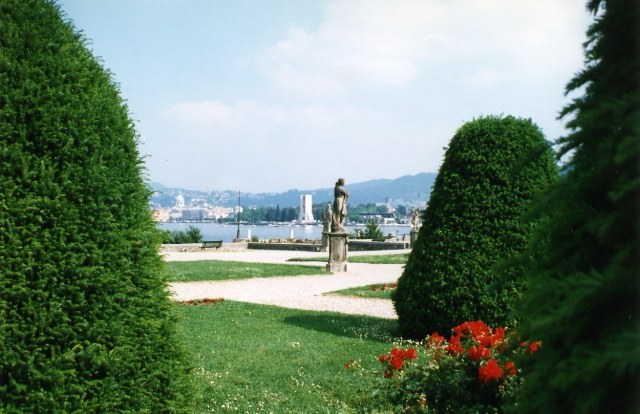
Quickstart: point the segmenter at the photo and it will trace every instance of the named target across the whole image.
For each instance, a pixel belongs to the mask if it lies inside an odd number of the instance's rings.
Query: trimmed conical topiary
[[[142,179],[143,165],[136,147],[137,137],[127,110],[112,79],[83,44],[84,40],[62,18],[56,4],[47,0],[1,0],[0,13],[0,412],[14,413],[57,412],[178,412],[188,408],[189,397],[183,392],[188,380],[184,354],[176,341],[176,332],[158,253],[159,239],[147,205],[150,193]]]
[[[520,264],[500,265],[523,251],[534,223],[523,221],[523,215],[530,206],[531,200],[556,177],[557,171],[550,148],[538,127],[530,121],[509,116],[499,117],[488,116],[469,122],[460,128],[450,142],[444,160],[434,184],[418,237],[393,297],[400,324],[402,334],[408,337],[420,338],[435,331],[446,334],[453,327],[467,320],[481,320],[493,325],[505,325],[513,302],[519,297],[522,286]]]
[[[541,228],[532,247],[536,259],[527,270],[529,288],[523,298],[519,331],[525,338],[542,340],[542,347],[531,361],[515,413],[640,413],[640,181],[640,3],[636,1],[589,1],[588,6],[596,20],[589,30],[586,46],[586,66],[568,85],[567,90],[583,92],[563,112],[570,116],[571,134],[561,140],[561,152],[571,156],[561,180],[550,189],[540,213],[549,218]]]

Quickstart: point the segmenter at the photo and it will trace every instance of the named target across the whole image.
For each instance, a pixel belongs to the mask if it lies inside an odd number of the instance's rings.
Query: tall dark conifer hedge
[[[586,66],[567,86],[568,91],[580,91],[581,95],[565,108],[563,115],[572,115],[568,124],[573,132],[561,141],[563,153],[572,155],[564,176],[550,191],[542,213],[549,216],[548,224],[543,227],[533,247],[537,259],[528,271],[529,289],[524,297],[520,330],[525,337],[543,340],[542,350],[533,359],[516,412],[530,413],[640,413],[640,79],[640,2],[629,0],[601,1],[588,1],[588,8],[596,17],[589,31],[586,45]]]
[[[403,336],[419,338],[436,331],[447,335],[454,326],[468,320],[482,320],[487,323],[502,325],[506,323],[512,304],[518,299],[522,288],[521,267],[517,264],[503,264],[523,251],[534,223],[523,221],[523,215],[530,206],[531,200],[555,178],[557,171],[551,150],[538,127],[529,120],[491,116],[477,119],[462,126],[450,142],[444,161],[436,178],[418,237],[393,297]]]
[[[177,412],[187,407],[185,358],[177,342],[174,322],[161,271],[162,262],[158,254],[159,238],[146,203],[150,194],[142,178],[143,166],[132,121],[113,81],[84,45],[84,40],[63,20],[57,7],[51,0],[0,0],[0,413],[77,412]]]

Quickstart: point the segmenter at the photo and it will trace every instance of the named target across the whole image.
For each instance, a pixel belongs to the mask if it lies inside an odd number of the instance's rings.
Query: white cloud
[[[397,88],[407,86],[432,71],[440,71],[446,75],[448,66],[456,65],[463,68],[462,74],[471,81],[481,76],[484,80],[490,68],[494,73],[509,72],[516,77],[532,78],[550,76],[581,61],[581,37],[575,37],[575,27],[586,15],[575,12],[582,4],[576,1],[530,0],[509,3],[501,0],[422,1],[418,0],[337,0],[328,3],[325,19],[315,30],[290,29],[285,39],[269,48],[260,56],[259,63],[276,87],[284,91],[312,98],[341,97],[361,88]]]
[[[425,36],[424,28],[417,24],[420,20],[413,15],[412,3],[400,3],[368,1],[337,1],[329,4],[325,21],[315,31],[306,31],[299,28],[290,29],[285,39],[265,51],[260,60],[260,64],[265,65],[267,74],[277,87],[302,94],[314,94],[321,97],[331,97],[342,96],[348,88],[360,83],[391,87],[403,86],[417,76],[417,62],[425,57],[421,39]]]

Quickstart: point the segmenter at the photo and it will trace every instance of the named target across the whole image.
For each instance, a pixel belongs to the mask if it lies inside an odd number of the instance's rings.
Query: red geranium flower
[[[515,365],[516,364],[512,361],[508,361],[504,366],[504,369],[507,374],[507,375],[511,376],[516,375],[517,371]]]
[[[436,332],[435,332],[429,336],[428,339],[428,345],[432,346],[433,345],[438,345],[442,343],[445,339],[444,336],[440,335]]]
[[[541,341],[536,341],[538,342],[532,342],[528,347],[527,352],[531,354],[537,352],[539,347],[541,346]]]
[[[493,347],[499,343],[504,340],[505,332],[504,328],[496,328],[494,333],[491,335],[482,335],[475,338],[482,345],[486,347]]]
[[[447,347],[447,352],[454,356],[460,354],[464,352],[464,348],[461,344],[459,336],[452,336]]]
[[[478,377],[481,382],[486,383],[493,380],[497,380],[502,377],[503,373],[502,369],[499,366],[495,359],[489,359],[486,364],[480,366],[478,372]]]
[[[405,350],[404,351],[402,355],[403,359],[413,360],[417,359],[418,356],[417,355],[416,348],[409,348]]]
[[[394,369],[399,370],[402,368],[403,364],[403,360],[401,356],[399,355],[393,355],[391,358],[390,364]]]
[[[456,336],[462,336],[469,335],[473,337],[474,339],[488,334],[490,333],[490,329],[484,322],[480,321],[469,321],[461,324],[453,328],[453,331]]]
[[[491,356],[491,352],[490,349],[486,348],[482,345],[480,345],[476,348],[475,346],[470,347],[468,351],[467,350],[467,354],[471,360],[476,361],[476,362],[481,360],[482,359],[487,359]]]

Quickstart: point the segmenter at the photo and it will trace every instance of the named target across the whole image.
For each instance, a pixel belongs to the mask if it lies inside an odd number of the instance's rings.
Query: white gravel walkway
[[[382,265],[349,263],[347,272],[323,275],[259,278],[225,281],[170,283],[170,289],[175,300],[186,300],[208,298],[222,298],[230,300],[307,310],[330,311],[350,314],[365,315],[393,319],[398,318],[390,300],[357,298],[338,295],[327,295],[325,293],[352,287],[395,282],[402,273],[402,265]],[[170,252],[165,254],[166,261],[221,260],[226,260],[271,263],[306,264],[324,267],[323,262],[285,262],[291,257],[326,257],[326,253],[279,251],[246,250],[242,251]],[[349,255],[403,253],[408,253],[408,250],[388,252],[360,252]]]

